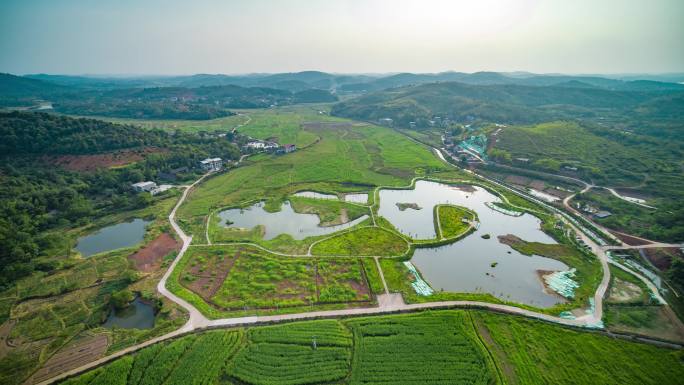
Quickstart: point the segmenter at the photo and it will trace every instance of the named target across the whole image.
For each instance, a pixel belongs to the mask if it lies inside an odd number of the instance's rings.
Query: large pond
[[[235,228],[242,228],[251,229],[262,224],[265,228],[264,239],[269,240],[274,238],[281,234],[287,234],[298,240],[311,236],[325,235],[351,227],[365,220],[368,216],[364,215],[352,221],[343,224],[331,226],[320,226],[320,218],[315,214],[304,214],[295,212],[288,201],[283,203],[280,211],[272,213],[264,210],[264,203],[261,202],[244,209],[230,209],[223,211],[218,214],[220,218],[220,225]]]
[[[92,234],[79,238],[75,248],[85,257],[103,252],[136,245],[142,241],[145,233],[145,228],[151,222],[140,219],[135,219],[131,221],[117,224],[103,228]]]
[[[420,271],[427,282],[437,291],[490,293],[500,298],[542,307],[547,307],[563,301],[559,295],[545,292],[537,270],[567,270],[568,266],[554,259],[538,256],[526,256],[499,242],[496,236],[512,234],[524,240],[545,243],[556,243],[552,238],[541,231],[539,219],[528,214],[517,217],[509,216],[488,208],[484,202],[500,202],[500,198],[477,186],[454,187],[434,182],[418,181],[414,190],[380,190],[380,213],[402,232],[418,239],[434,238],[433,207],[438,204],[451,203],[469,208],[478,214],[480,226],[476,231],[460,241],[440,247],[416,250],[411,261]],[[410,208],[401,211],[396,203],[415,203],[422,209],[418,210]],[[490,234],[491,239],[482,239],[483,234]]]
[[[144,302],[138,297],[126,308],[112,311],[103,325],[106,328],[111,328],[115,327],[127,329],[151,329],[154,325],[155,316],[153,306],[150,305]]]

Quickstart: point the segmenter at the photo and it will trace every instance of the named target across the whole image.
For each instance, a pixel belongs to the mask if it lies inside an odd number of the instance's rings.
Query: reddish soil
[[[653,248],[649,249],[644,249],[643,251],[645,255],[652,264],[662,271],[668,270],[671,266],[673,258],[684,258],[681,251],[676,248]]]
[[[198,264],[189,268],[187,271],[197,279],[192,282],[183,284],[191,290],[199,295],[208,302],[213,297],[227,277],[235,262],[240,256],[239,250],[232,258],[226,257],[220,262],[216,256],[205,266],[204,271],[199,271],[202,267]]]
[[[523,240],[516,236],[511,234],[506,234],[508,235],[501,235],[497,236],[499,242],[506,245],[511,246],[512,246],[519,243]]]
[[[144,272],[152,272],[158,270],[161,266],[162,258],[173,250],[177,250],[181,247],[179,243],[167,233],[163,233],[143,248],[128,257],[129,259],[133,261],[137,269]]]
[[[162,152],[160,148],[148,147],[147,148],[132,150],[121,150],[107,153],[88,155],[67,155],[56,157],[47,157],[45,160],[71,171],[92,171],[101,168],[107,168],[124,166],[144,159],[148,154]]]
[[[82,339],[62,349],[57,353],[48,359],[44,366],[32,375],[24,384],[36,384],[59,374],[78,367],[101,358],[104,354],[108,345],[108,337],[104,334],[94,336]]]
[[[641,240],[642,239],[635,238],[626,234],[615,231],[609,231],[619,239],[628,245],[633,246],[645,245],[649,244],[649,242]]]
[[[546,188],[546,184],[542,181],[536,180],[534,180],[529,183],[529,185],[530,187],[537,190],[542,191]]]
[[[531,180],[529,178],[521,176],[515,175],[510,175],[505,178],[506,183],[513,184],[524,186],[525,186],[529,184]]]

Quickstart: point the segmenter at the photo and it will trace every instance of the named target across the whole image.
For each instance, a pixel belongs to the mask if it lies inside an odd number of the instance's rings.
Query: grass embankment
[[[439,226],[437,226],[438,237],[443,238],[453,238],[461,235],[471,227],[469,223],[477,219],[477,215],[472,211],[462,206],[450,205],[437,205],[435,208],[435,213],[439,221]]]
[[[380,292],[382,285],[372,259],[350,258],[298,258],[277,256],[250,246],[202,246],[192,247],[178,264],[168,281],[168,288],[194,305],[208,317],[214,318],[248,314],[273,314],[327,309],[361,305],[370,307],[373,300],[372,293]]]
[[[362,227],[324,240],[314,245],[312,249],[312,255],[377,256],[401,256],[407,253],[409,246],[407,242],[401,237],[390,231],[380,227]]]
[[[233,330],[211,331],[157,344],[66,382],[70,385],[100,383],[105,379],[117,379],[112,384],[138,383],[139,378],[143,384],[187,383],[192,379],[200,379],[199,383],[232,383],[290,385],[318,383],[382,384],[393,383],[412,384],[463,383],[475,384],[506,383],[530,384],[549,383],[597,384],[602,383],[676,385],[684,372],[681,352],[609,337],[594,333],[577,331],[524,318],[480,311],[444,310],[411,314],[331,320],[310,321]]]

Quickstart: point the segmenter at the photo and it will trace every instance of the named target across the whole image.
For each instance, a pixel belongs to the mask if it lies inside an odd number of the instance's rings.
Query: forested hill
[[[336,104],[331,111],[335,115],[366,120],[375,120],[392,117],[397,125],[408,126],[410,121],[417,122],[419,127],[434,116],[446,117],[455,121],[478,120],[506,123],[532,123],[558,119],[591,118],[609,115],[631,115],[635,118],[664,119],[678,119],[684,117],[684,106],[678,104],[684,91],[616,91],[594,87],[578,86],[472,85],[454,82],[445,82],[403,87],[373,93]],[[662,100],[669,106],[665,114],[655,107]]]
[[[160,173],[183,167],[186,180],[194,180],[201,171],[196,168],[198,161],[207,157],[220,157],[224,159],[239,159],[239,149],[226,137],[203,136],[195,133],[177,132],[173,133],[105,122],[91,119],[79,119],[43,113],[13,112],[0,114],[0,290],[9,287],[17,280],[37,270],[50,271],[59,268],[74,241],[67,230],[84,225],[102,216],[146,207],[156,199],[163,199],[163,195],[153,198],[148,194],[135,194],[130,185],[147,179],[160,182]],[[72,171],[59,167],[54,160],[62,155],[88,160],[99,157],[95,154],[126,149],[139,149],[151,146],[156,147],[155,151],[132,160],[125,165],[109,168],[105,166],[89,171]]]
[[[5,155],[32,154],[44,155],[49,154],[89,154],[128,148],[147,146],[158,146],[166,144],[168,136],[166,132],[159,130],[145,130],[129,125],[115,124],[98,120],[82,118],[77,119],[51,114],[39,113],[11,112],[9,113],[0,113],[0,153]]]

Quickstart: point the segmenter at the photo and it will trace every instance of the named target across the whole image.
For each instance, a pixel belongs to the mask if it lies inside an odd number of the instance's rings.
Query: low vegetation
[[[289,324],[248,328],[246,333],[241,330],[212,331],[154,345],[129,356],[65,382],[70,385],[90,384],[94,377],[128,379],[128,384],[232,383],[297,385],[340,381],[353,384],[374,383],[483,383],[516,383],[523,384],[556,383],[676,384],[684,372],[682,352],[624,340],[584,331],[578,331],[524,318],[481,311],[445,310],[414,314],[299,322]]]
[[[477,218],[476,214],[464,207],[452,205],[439,205],[435,207],[436,214],[439,219],[439,224],[438,228],[441,229],[441,238],[451,238],[461,235],[471,226],[469,222],[476,220]]]
[[[348,304],[359,303],[368,304],[373,300],[369,280],[373,280],[372,285],[377,288],[378,274],[367,276],[368,268],[364,265],[375,262],[344,258],[296,258],[271,255],[254,247],[237,246],[194,247],[183,259],[182,264],[178,267],[180,271],[179,284],[201,298],[194,298],[220,310],[269,309],[273,310],[330,304]],[[187,296],[183,290],[175,289],[180,296]]]
[[[316,243],[312,249],[312,254],[317,255],[374,256],[400,256],[405,254],[408,250],[408,244],[403,238],[392,232],[383,228],[377,227],[361,227],[332,237]]]

